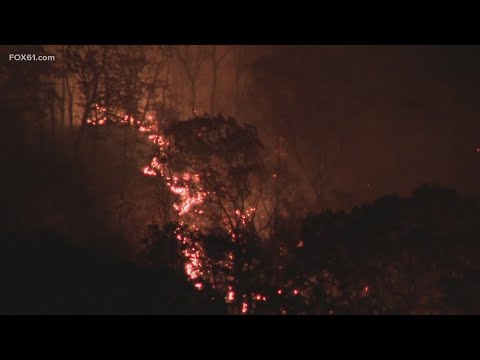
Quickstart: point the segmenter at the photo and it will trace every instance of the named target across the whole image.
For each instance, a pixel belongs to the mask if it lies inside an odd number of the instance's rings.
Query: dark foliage
[[[2,294],[0,298],[0,313],[5,314],[216,314],[224,312],[222,308],[203,301],[191,286],[179,275],[165,268],[147,269],[140,268],[130,263],[115,260],[74,246],[63,239],[49,234],[34,234],[30,236],[18,236],[4,233],[0,241],[0,286]]]
[[[327,305],[336,312],[351,313],[479,313],[480,288],[478,281],[480,233],[480,209],[475,202],[463,198],[451,190],[435,185],[423,185],[414,190],[411,198],[401,198],[393,196],[383,197],[372,204],[354,208],[350,214],[325,212],[307,217],[304,221],[303,239],[305,246],[301,249],[303,253],[293,257],[291,267],[305,279],[324,270],[334,279],[335,295],[328,294],[323,277],[323,286],[317,286],[319,301],[331,298]]]

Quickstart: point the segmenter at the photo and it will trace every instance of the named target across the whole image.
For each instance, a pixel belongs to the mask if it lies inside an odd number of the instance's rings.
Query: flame
[[[229,302],[233,302],[235,298],[235,294],[234,291],[230,290],[229,290],[226,297],[226,301]]]
[[[142,168],[142,173],[147,176],[155,176],[157,175],[156,171],[149,166],[146,166]]]
[[[209,194],[202,189],[200,175],[193,172],[172,172],[165,163],[161,162],[160,158],[167,157],[170,143],[167,139],[159,133],[159,128],[152,115],[148,115],[145,122],[138,121],[128,114],[119,114],[120,123],[131,126],[138,126],[138,131],[143,134],[155,147],[157,155],[153,156],[149,164],[141,168],[141,173],[146,176],[160,176],[165,182],[172,193],[178,196],[177,200],[173,205],[179,216],[185,216],[191,213],[202,216],[205,212],[201,207]],[[205,252],[201,246],[187,236],[180,226],[176,229],[175,236],[177,240],[182,246],[182,255],[184,259],[184,270],[186,275],[194,284],[194,288],[200,291],[204,289],[204,266],[202,262]],[[233,216],[240,226],[246,226],[253,219],[256,209],[252,207],[233,210]],[[104,113],[95,119],[87,119],[87,125],[103,125],[107,124],[106,108],[95,103],[96,114]],[[247,296],[240,294],[236,294],[232,286],[227,286],[225,299],[228,304],[234,302],[236,296]],[[230,222],[224,216],[223,225],[230,235],[232,240],[236,241],[238,237],[237,230],[231,228]],[[234,254],[229,251],[224,265],[231,270],[233,270]],[[267,296],[257,293],[250,295],[254,302],[267,301]],[[241,314],[248,313],[248,303],[242,301]],[[298,249],[304,247],[304,241],[300,240],[297,244]],[[300,294],[300,290],[294,288],[292,292],[295,296]],[[198,226],[193,223],[188,227],[198,231]],[[276,291],[279,296],[283,296],[284,292],[281,288]],[[365,295],[370,291],[366,285],[363,289]],[[287,313],[284,308],[280,308],[281,315]],[[273,173],[273,178],[277,178],[279,174]],[[285,250],[281,248],[281,254],[284,255]],[[480,147],[475,150],[480,153]]]
[[[203,284],[199,282],[198,281],[195,285],[195,287],[196,289],[201,291],[203,288]]]

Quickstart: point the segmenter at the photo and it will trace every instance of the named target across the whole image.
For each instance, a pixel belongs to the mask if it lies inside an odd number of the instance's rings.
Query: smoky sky
[[[258,82],[265,84],[275,77],[276,83],[265,91],[283,91],[288,95],[276,105],[282,109],[288,108],[289,116],[294,118],[299,137],[304,139],[317,138],[321,142],[324,123],[344,123],[346,145],[343,151],[341,164],[332,178],[331,188],[359,194],[364,200],[388,193],[407,193],[422,182],[433,182],[456,189],[461,192],[477,194],[480,154],[474,150],[480,146],[479,132],[480,100],[480,46],[422,46],[285,46],[277,47],[257,63]]]

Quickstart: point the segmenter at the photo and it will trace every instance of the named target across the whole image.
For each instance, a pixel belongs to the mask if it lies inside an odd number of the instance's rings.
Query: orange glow
[[[235,295],[234,291],[230,290],[229,290],[226,297],[227,302],[233,302],[235,298]]]
[[[171,152],[169,140],[161,131],[160,125],[155,123],[153,115],[147,115],[144,122],[134,118],[130,115],[123,112],[117,114],[112,118],[107,118],[106,109],[99,104],[95,104],[95,118],[86,120],[89,125],[104,125],[108,122],[116,122],[128,126],[133,126],[154,146],[155,156],[150,157],[150,163],[140,168],[142,175],[153,177],[157,176],[163,180],[171,193],[175,195],[173,207],[179,217],[183,217],[188,225],[188,230],[199,231],[198,225],[187,215],[194,213],[197,219],[206,211],[201,206],[210,194],[204,190],[199,174],[192,171],[176,171],[170,168],[169,157]],[[185,274],[192,283],[194,288],[199,291],[205,289],[206,281],[212,275],[204,267],[203,260],[206,253],[205,249],[185,232],[183,220],[175,232],[175,237],[182,250],[181,254],[183,261]],[[254,218],[256,209],[248,204],[243,204],[237,208],[228,208],[228,216],[236,217],[235,226],[247,226]],[[236,293],[232,287],[228,285],[224,292],[226,303],[234,302],[236,296],[243,300],[247,294],[252,301],[267,301],[267,297],[261,294],[251,294]],[[229,220],[225,217],[219,221],[229,233],[232,241],[238,241],[241,234],[231,227]],[[227,268],[233,269],[234,259],[234,254],[230,251],[224,261]],[[241,313],[248,313],[248,303],[242,302]],[[280,289],[276,293],[281,296],[284,290]],[[296,246],[303,247],[303,241],[300,241]],[[299,291],[293,289],[293,295],[298,295]],[[278,174],[274,173],[272,177],[277,178]],[[281,313],[287,313],[283,308]]]
[[[198,290],[202,290],[203,288],[203,284],[199,282],[195,284],[195,288]]]
[[[142,173],[147,176],[155,176],[158,174],[149,166],[144,166],[146,167],[142,168]]]

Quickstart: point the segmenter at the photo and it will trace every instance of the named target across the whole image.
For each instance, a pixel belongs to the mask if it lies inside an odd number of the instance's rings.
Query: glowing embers
[[[199,244],[194,242],[187,236],[183,234],[181,228],[176,228],[176,236],[177,240],[181,243],[183,249],[182,254],[185,260],[184,270],[187,276],[190,280],[195,280],[201,278],[203,274],[203,268],[201,260],[203,255],[203,250]],[[198,281],[195,286],[196,289],[201,290],[204,286]]]
[[[267,301],[267,297],[266,296],[259,293],[257,294],[253,293],[252,295],[252,299],[255,301],[259,302],[261,301],[265,302]]]
[[[174,204],[174,209],[178,212],[180,216],[186,214],[195,206],[203,203],[207,194],[199,189],[199,176],[196,174],[185,173],[180,176],[175,175],[171,178],[167,177],[167,184],[173,193],[179,196],[179,202]]]
[[[183,215],[189,212],[193,206],[203,203],[204,196],[201,192],[195,196],[189,196],[183,189],[180,195],[182,199],[182,200],[180,204],[175,203],[174,205],[174,209],[178,211],[179,215]]]
[[[106,112],[107,109],[104,107],[99,106],[101,105],[95,104],[95,110],[97,111]]]
[[[164,147],[168,146],[168,142],[161,136],[157,134],[150,134],[149,136],[148,134],[148,139],[154,144],[159,146],[162,151]]]
[[[142,168],[142,173],[147,176],[156,176],[157,174],[157,172],[149,166],[146,166]]]
[[[194,286],[196,289],[201,291],[203,288],[203,284],[200,282],[196,282]]]
[[[144,175],[149,176],[156,176],[159,174],[163,176],[163,170],[162,172],[163,167],[161,163],[159,161],[157,157],[154,157],[151,161],[150,165],[144,166],[141,170]]]
[[[158,170],[160,170],[162,167],[162,165],[159,161],[157,157],[154,157],[151,162],[150,166],[155,169]]]
[[[152,136],[152,135],[156,136],[160,136],[152,134],[154,133],[158,132],[158,126],[155,124],[150,124],[144,123],[140,126],[139,126],[138,130],[143,133],[149,133],[151,134],[148,139],[152,139],[150,136]]]
[[[93,111],[95,116],[95,118],[90,118],[86,120],[86,124],[92,126],[101,125],[105,125],[107,121],[106,114],[106,108],[101,106],[95,103]]]
[[[227,294],[225,298],[225,299],[227,303],[232,303],[235,299],[235,293],[230,285],[229,287],[228,285],[227,290]]]
[[[87,122],[87,125],[95,126],[98,125],[105,125],[106,123],[106,118],[102,118],[100,119],[96,119],[98,120],[92,119],[87,119],[86,124]]]
[[[227,230],[233,241],[236,241],[239,235],[239,231],[246,228],[248,224],[250,224],[253,220],[256,209],[253,207],[249,207],[251,208],[246,209],[242,212],[240,209],[236,209],[233,213],[233,225],[228,216],[222,216],[223,224],[226,230]],[[233,229],[232,225],[235,227]]]

